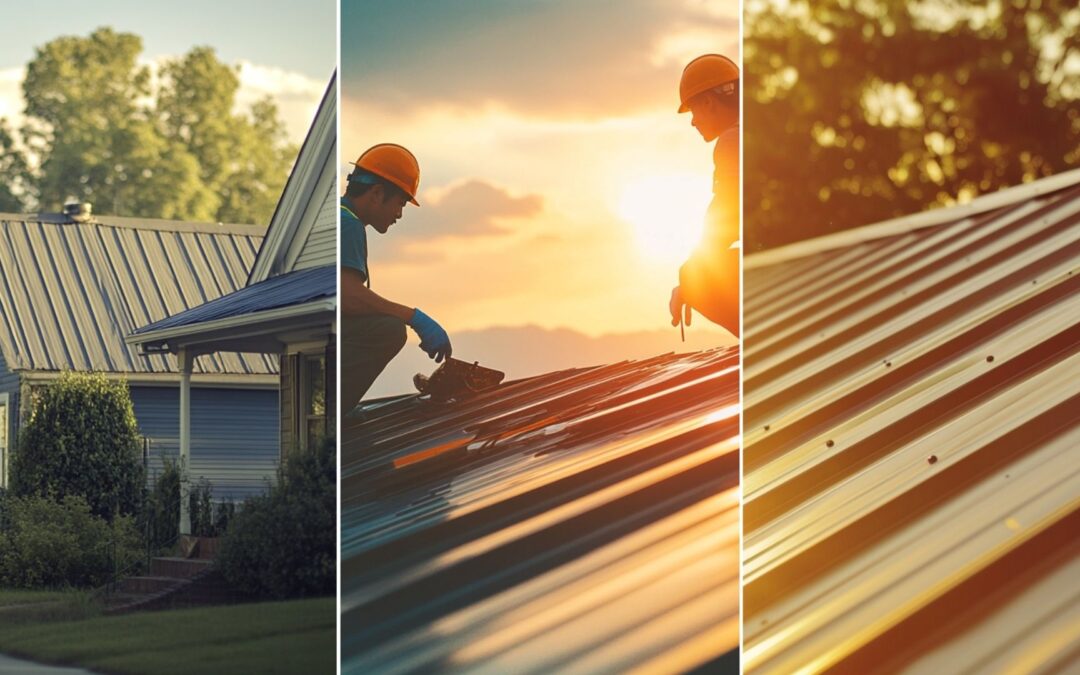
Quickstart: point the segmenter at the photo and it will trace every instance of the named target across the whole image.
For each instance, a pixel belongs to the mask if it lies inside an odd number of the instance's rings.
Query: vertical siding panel
[[[192,389],[192,447],[191,474],[194,481],[204,476],[212,484],[215,497],[239,499],[261,492],[274,477],[280,452],[276,430],[278,426],[278,393],[271,390],[235,390],[197,387]],[[149,480],[161,469],[163,456],[174,460],[178,457],[179,435],[179,390],[173,387],[132,387],[133,403],[141,434],[150,439]]]
[[[280,416],[281,424],[280,428],[281,448],[282,453],[288,452],[296,446],[297,442],[296,426],[297,420],[295,415],[297,378],[297,354],[287,354],[280,357]]]

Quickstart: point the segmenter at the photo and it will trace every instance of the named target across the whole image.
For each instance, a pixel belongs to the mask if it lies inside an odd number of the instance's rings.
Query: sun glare
[[[635,240],[643,255],[653,261],[665,263],[680,263],[689,255],[701,238],[705,211],[712,196],[708,176],[688,175],[645,176],[627,184],[620,196],[617,209],[618,215],[634,227]]]

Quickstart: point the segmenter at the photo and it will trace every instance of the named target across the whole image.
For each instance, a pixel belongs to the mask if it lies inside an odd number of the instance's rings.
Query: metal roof
[[[263,229],[255,226],[208,224],[105,217],[86,223],[75,223],[62,216],[0,214],[0,347],[9,369],[23,371],[89,370],[133,374],[178,372],[172,355],[141,355],[123,339],[136,328],[228,294],[243,286],[262,239]],[[221,353],[197,358],[194,372],[217,374],[272,374],[278,372],[274,358]]]
[[[1080,171],[948,209],[746,259],[744,304],[744,667],[751,673],[835,670],[843,672],[1062,672],[1080,665],[1080,295]]]
[[[509,383],[461,402],[441,404],[412,396],[364,404],[364,421],[344,420],[342,455],[342,656],[344,673],[464,671],[491,672],[625,672],[634,666],[651,673],[682,672],[698,667],[737,673],[738,613],[738,352],[734,348],[564,371]]]
[[[292,272],[257,283],[188,310],[135,330],[134,334],[143,334],[163,329],[194,325],[210,321],[243,316],[269,310],[298,305],[321,298],[336,296],[337,266],[326,266]]]

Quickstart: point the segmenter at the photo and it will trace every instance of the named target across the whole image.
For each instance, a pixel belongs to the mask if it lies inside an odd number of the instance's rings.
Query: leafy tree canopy
[[[236,113],[236,97],[240,86],[237,69],[219,62],[212,48],[196,47],[182,57],[164,62],[155,81],[149,68],[137,62],[143,46],[140,37],[101,27],[87,37],[61,37],[37,49],[23,84],[27,121],[21,131],[29,156],[36,159],[27,181],[26,200],[42,211],[58,211],[68,197],[93,203],[97,213],[219,222],[266,223],[271,216],[296,151],[286,143],[283,126],[273,103],[265,98],[245,113]],[[0,126],[0,144],[4,143],[4,130]]]
[[[897,0],[749,0],[746,4],[744,165],[746,246],[751,251],[949,204],[1065,170],[1080,163],[1080,76],[1080,12],[1074,0],[991,0],[922,0],[914,3]]]

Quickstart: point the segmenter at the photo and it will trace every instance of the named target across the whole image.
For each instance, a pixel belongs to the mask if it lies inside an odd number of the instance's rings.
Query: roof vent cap
[[[92,204],[88,202],[80,202],[72,200],[67,200],[63,206],[63,214],[74,222],[83,223],[90,221],[92,217]]]

